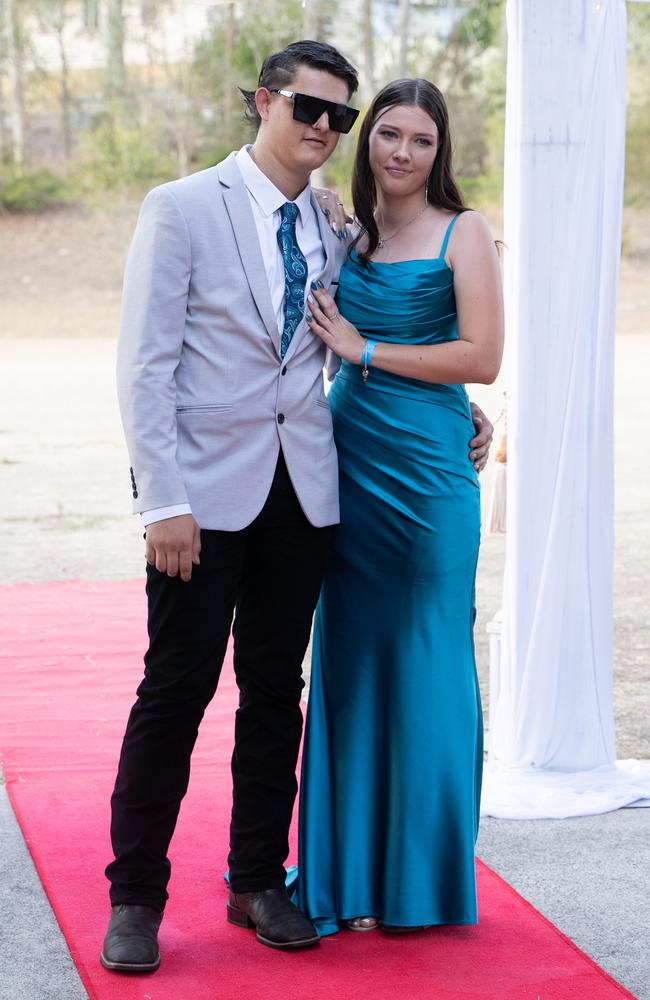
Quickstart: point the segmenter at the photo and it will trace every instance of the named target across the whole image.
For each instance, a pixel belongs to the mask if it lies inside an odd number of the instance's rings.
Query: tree
[[[197,86],[212,103],[213,119],[207,123],[213,137],[213,160],[244,139],[246,134],[237,86],[250,90],[255,87],[262,62],[269,53],[280,49],[296,39],[296,23],[305,24],[306,11],[299,0],[272,0],[256,7],[228,3],[220,9],[211,32],[196,45],[191,71]],[[308,0],[310,30],[321,41],[330,36],[337,7],[337,0]]]
[[[364,66],[364,72],[361,87],[361,96],[365,101],[369,101],[375,93],[375,65],[374,42],[373,9],[373,0],[362,0],[361,7],[361,28],[363,40]]]
[[[16,166],[23,166],[27,158],[26,147],[26,120],[24,94],[24,30],[17,0],[3,0],[3,20],[8,74],[8,104],[9,126],[11,138],[11,159]]]
[[[650,201],[648,190],[648,177],[650,173],[650,5],[630,2],[627,6],[628,22],[628,102],[627,115],[625,197],[626,203],[638,207],[646,206]]]
[[[400,41],[399,52],[398,73],[401,78],[408,75],[409,32],[410,12],[410,0],[400,0],[399,5],[399,37]]]
[[[455,150],[455,169],[459,176],[469,178],[481,178],[495,165],[490,163],[492,151],[489,141],[494,119],[503,120],[505,89],[504,0],[470,0],[464,12],[454,25],[436,54],[429,69],[443,91],[449,106]]]
[[[327,41],[331,31],[332,21],[332,4],[327,0],[305,0],[304,7],[304,37],[318,41]]]
[[[235,90],[236,86],[233,60],[236,32],[235,3],[230,2],[226,12],[224,27],[224,57],[223,64],[224,68],[223,85],[223,134],[225,144],[229,146],[235,143],[233,118]]]
[[[66,0],[33,0],[33,10],[41,31],[55,34],[59,57],[59,97],[61,120],[62,141],[65,158],[70,159],[73,144],[72,125],[72,114],[73,104],[70,83],[70,76],[66,38],[66,30],[68,23]]]
[[[114,105],[122,103],[126,96],[126,74],[124,58],[125,30],[122,0],[107,0],[107,47],[106,84],[107,96]]]

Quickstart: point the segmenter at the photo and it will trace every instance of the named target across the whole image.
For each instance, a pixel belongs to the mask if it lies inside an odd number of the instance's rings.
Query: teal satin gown
[[[474,585],[480,534],[479,485],[467,448],[474,431],[464,386],[433,384],[372,369],[365,385],[358,366],[343,362],[329,395],[340,465],[341,524],[316,613],[310,691],[302,766],[297,899],[322,934],[332,933],[347,919],[370,914],[391,925],[473,924],[477,921],[474,848],[478,826],[482,760],[482,716],[473,649]],[[414,345],[447,342],[458,338],[453,275],[444,260],[452,219],[439,258],[362,266],[353,253],[341,272],[337,304],[342,314],[366,336],[378,341]]]

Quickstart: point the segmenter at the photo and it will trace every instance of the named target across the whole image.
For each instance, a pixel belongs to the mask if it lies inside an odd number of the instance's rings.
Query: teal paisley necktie
[[[277,233],[277,237],[284,263],[285,285],[285,311],[280,353],[284,357],[296,329],[304,315],[304,297],[308,270],[306,261],[297,242],[295,225],[298,213],[297,204],[287,201],[281,208],[282,221]]]

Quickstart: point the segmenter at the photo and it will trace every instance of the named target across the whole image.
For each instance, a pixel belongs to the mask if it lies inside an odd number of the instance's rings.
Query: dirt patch
[[[115,338],[118,330],[122,275],[126,254],[137,219],[139,200],[120,200],[93,209],[76,206],[55,210],[36,216],[4,216],[0,218],[2,269],[0,277],[0,336],[74,338],[87,336]],[[650,333],[650,228],[650,211],[628,209],[624,221],[624,256],[622,260],[618,320],[618,333]]]
[[[2,336],[47,338],[116,337],[118,327],[122,277],[125,258],[137,217],[138,202],[120,202],[104,208],[88,209],[73,207],[47,212],[37,216],[5,216],[0,219],[3,263],[0,285],[0,329]]]

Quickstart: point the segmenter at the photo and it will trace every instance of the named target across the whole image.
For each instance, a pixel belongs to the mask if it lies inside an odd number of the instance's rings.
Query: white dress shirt
[[[287,200],[286,196],[278,189],[260,169],[252,158],[250,144],[241,148],[236,155],[236,162],[246,186],[256,227],[274,312],[279,330],[283,331],[285,287],[284,264],[277,238],[277,234],[281,221],[281,208]],[[309,293],[310,283],[319,279],[324,270],[325,256],[315,210],[311,203],[311,186],[309,183],[294,201],[298,208],[296,223],[296,238],[309,268],[305,296]],[[143,526],[168,518],[192,513],[190,504],[180,504],[146,511],[141,514]]]

